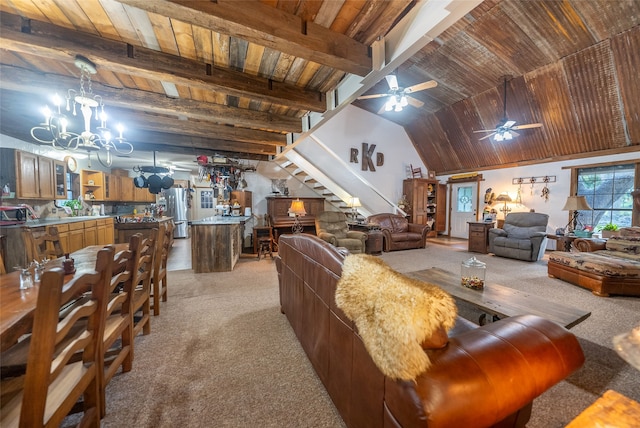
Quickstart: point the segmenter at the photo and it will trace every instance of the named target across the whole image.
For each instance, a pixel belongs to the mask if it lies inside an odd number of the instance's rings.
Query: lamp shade
[[[567,211],[590,210],[592,209],[587,202],[585,196],[569,196],[567,199],[565,204],[562,210]]]
[[[508,193],[504,192],[504,193],[499,194],[495,200],[497,202],[512,202],[512,200]]]
[[[288,211],[290,214],[294,214],[297,216],[302,216],[306,215],[306,211],[304,206],[304,202],[299,200],[300,199],[295,199],[297,200],[292,201],[291,205]]]
[[[353,208],[362,206],[358,197],[353,197],[349,200],[348,207],[349,207]]]

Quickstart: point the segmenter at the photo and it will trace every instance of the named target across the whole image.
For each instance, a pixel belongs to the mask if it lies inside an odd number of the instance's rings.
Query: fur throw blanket
[[[345,258],[341,278],[338,283],[335,298],[337,306],[355,323],[366,348],[374,362],[383,374],[394,379],[414,380],[418,375],[428,369],[431,363],[421,344],[443,328],[447,331],[455,324],[457,310],[453,297],[435,285],[409,278],[392,269],[377,257],[364,254],[350,254]]]

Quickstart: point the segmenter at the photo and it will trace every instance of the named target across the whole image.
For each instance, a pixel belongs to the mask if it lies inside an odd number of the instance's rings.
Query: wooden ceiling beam
[[[207,91],[221,92],[238,97],[247,97],[266,102],[306,111],[324,112],[326,107],[324,94],[299,87],[206,64],[199,61],[160,52],[146,48],[106,39],[97,36],[75,31],[38,21],[30,21],[29,33],[21,32],[22,22],[20,17],[0,12],[0,24],[2,28],[0,39],[3,49],[73,64],[77,54],[85,56],[99,67],[110,71],[192,87]]]
[[[347,36],[312,22],[304,21],[297,16],[258,2],[245,3],[239,7],[237,0],[196,1],[172,0],[116,0],[121,3],[154,13],[166,16],[219,33],[235,37],[323,65],[360,76],[366,76],[372,69],[372,60],[367,46]]]
[[[129,141],[134,146],[134,150],[153,151],[169,151],[183,154],[192,152],[195,153],[203,149],[231,152],[239,154],[245,153],[263,155],[276,155],[277,149],[275,145],[230,141],[221,139],[184,136],[151,131],[146,131],[142,132],[133,132]]]
[[[271,132],[241,128],[231,126],[214,124],[205,122],[184,120],[172,117],[154,115],[129,111],[118,114],[110,108],[109,114],[120,117],[125,117],[128,122],[133,124],[137,129],[193,137],[211,138],[213,135],[216,139],[240,142],[247,142],[280,146],[286,146],[286,135]]]
[[[301,119],[292,117],[187,99],[167,97],[161,94],[133,89],[118,89],[93,81],[92,85],[95,93],[100,94],[108,107],[116,107],[171,116],[181,116],[191,119],[232,125],[256,129],[263,129],[279,132],[291,132],[298,133],[302,131]],[[70,88],[77,88],[79,79],[64,76],[39,73],[26,69],[0,64],[0,73],[3,77],[2,85],[3,89],[37,95],[52,94],[57,90],[59,94],[63,94]]]

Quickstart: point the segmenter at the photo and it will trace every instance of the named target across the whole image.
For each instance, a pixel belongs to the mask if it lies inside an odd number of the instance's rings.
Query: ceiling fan
[[[424,103],[408,94],[432,88],[437,87],[437,82],[433,80],[428,81],[404,88],[399,86],[396,74],[390,74],[384,77],[387,81],[389,88],[389,92],[382,94],[363,95],[357,98],[360,100],[384,97],[388,97],[388,100],[378,112],[379,115],[385,111],[394,111],[398,112],[408,105],[418,108],[422,107]]]
[[[536,123],[520,125],[516,125],[516,121],[510,120],[507,117],[506,111],[507,93],[507,78],[505,75],[504,80],[503,112],[503,117],[496,127],[495,129],[486,129],[473,131],[474,133],[491,132],[478,140],[482,140],[494,136],[495,141],[511,140],[513,137],[521,135],[514,130],[537,128],[544,126],[540,123]]]

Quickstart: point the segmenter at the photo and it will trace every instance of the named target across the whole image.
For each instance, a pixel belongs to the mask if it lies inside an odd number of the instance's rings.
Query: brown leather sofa
[[[432,363],[431,368],[417,377],[415,382],[389,379],[382,374],[369,355],[353,323],[336,305],[334,295],[346,253],[311,234],[281,235],[279,242],[279,252],[276,262],[279,279],[281,311],[285,314],[310,361],[347,426],[372,428],[411,427],[524,427],[530,418],[533,399],[579,368],[584,363],[584,355],[576,337],[564,328],[550,321],[531,315],[508,318],[480,327],[459,317],[449,334],[448,343],[439,349],[425,349]]]
[[[389,213],[380,213],[368,217],[366,222],[379,226],[383,234],[383,251],[387,252],[392,251],[409,249],[424,248],[426,243],[426,237],[427,233],[430,229],[428,225],[409,223],[407,219],[400,215]]]

